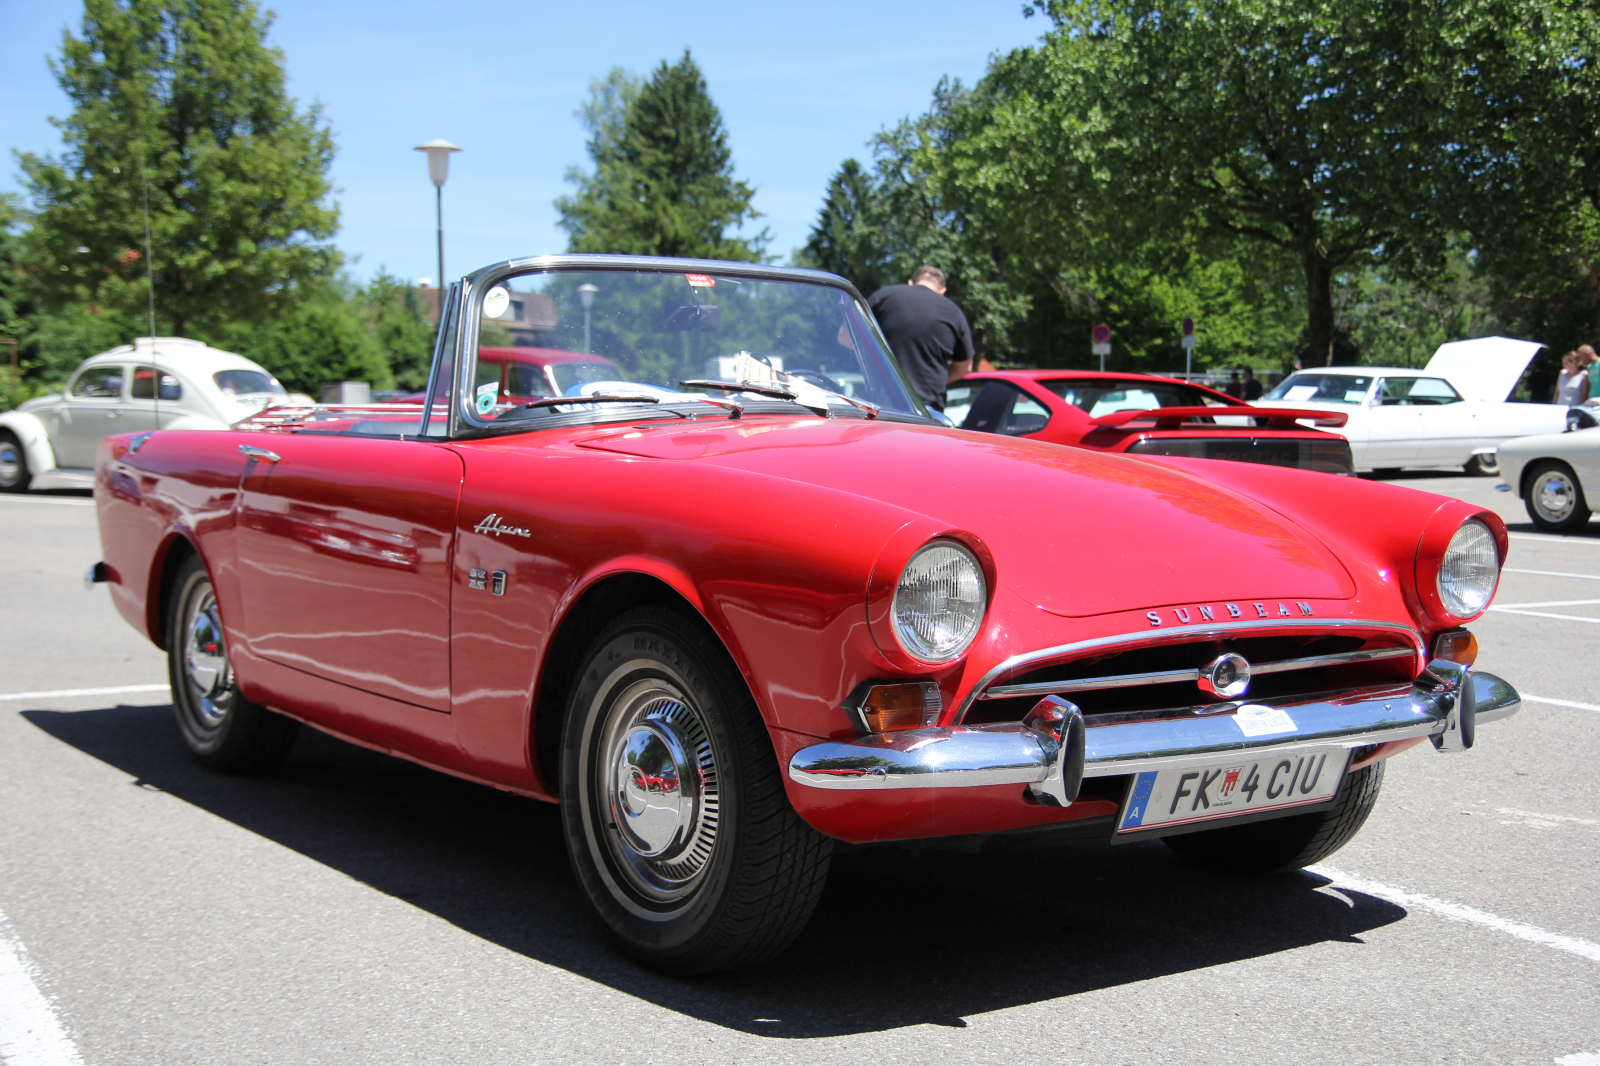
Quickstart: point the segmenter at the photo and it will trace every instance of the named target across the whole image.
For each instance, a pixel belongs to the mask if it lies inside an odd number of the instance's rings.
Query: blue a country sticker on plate
[[[1125,829],[1141,826],[1157,776],[1156,771],[1148,771],[1138,775],[1134,783],[1123,818],[1119,828]]]

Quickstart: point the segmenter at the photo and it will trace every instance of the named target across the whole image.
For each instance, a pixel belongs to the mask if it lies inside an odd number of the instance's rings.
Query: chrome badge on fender
[[[528,538],[531,534],[528,529],[506,525],[497,514],[491,513],[472,529],[475,533],[488,534],[498,536],[502,534],[513,535]]]

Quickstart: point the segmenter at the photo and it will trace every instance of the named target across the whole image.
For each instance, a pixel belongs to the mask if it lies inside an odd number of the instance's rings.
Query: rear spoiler
[[[1257,427],[1280,429],[1304,428],[1297,424],[1300,419],[1314,420],[1316,425],[1336,428],[1344,426],[1349,418],[1347,413],[1322,410],[1283,408],[1262,408],[1244,404],[1224,406],[1165,407],[1147,410],[1123,410],[1092,418],[1092,425],[1108,428],[1120,427],[1137,420],[1155,419],[1157,429],[1174,429],[1187,419],[1206,417],[1249,417],[1254,419]]]

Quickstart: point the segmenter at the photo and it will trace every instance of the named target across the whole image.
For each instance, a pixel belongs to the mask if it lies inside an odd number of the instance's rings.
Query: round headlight
[[[986,606],[986,581],[975,555],[962,545],[948,540],[935,540],[918,550],[903,569],[893,598],[892,618],[895,635],[904,649],[916,659],[927,662],[944,662],[964,652],[978,633]]]
[[[1437,587],[1441,602],[1451,614],[1463,618],[1477,615],[1485,609],[1497,585],[1500,563],[1496,541],[1490,530],[1480,521],[1472,520],[1463,524],[1452,537],[1441,561],[1437,579]]]

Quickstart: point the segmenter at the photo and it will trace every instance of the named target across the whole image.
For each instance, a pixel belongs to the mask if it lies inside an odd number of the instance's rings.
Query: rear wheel
[[[627,612],[605,629],[591,646],[568,706],[562,743],[561,801],[568,851],[578,880],[595,913],[628,953],[656,968],[685,974],[725,971],[765,961],[785,949],[808,921],[823,888],[831,856],[831,842],[804,823],[788,803],[772,744],[749,691],[724,649],[698,618],[669,606],[650,606]]]
[[[9,492],[16,493],[26,491],[31,481],[32,476],[28,467],[25,453],[18,439],[10,431],[0,430],[0,492]]]
[[[1315,863],[1342,848],[1358,832],[1376,804],[1384,774],[1384,763],[1379,762],[1349,774],[1333,807],[1325,811],[1163,838],[1170,848],[1192,864],[1224,872],[1254,874],[1286,872]]]
[[[1535,525],[1544,530],[1557,533],[1568,533],[1582,529],[1588,522],[1591,516],[1580,482],[1566,464],[1556,460],[1544,460],[1531,467],[1526,475],[1527,490],[1524,499],[1526,510]]]
[[[169,676],[176,719],[181,736],[197,762],[213,770],[239,773],[263,771],[277,766],[287,755],[298,733],[298,722],[244,699],[231,667],[213,586],[200,558],[192,555],[181,567],[175,583],[168,618],[167,639]]]
[[[1467,475],[1478,476],[1498,476],[1500,472],[1497,453],[1474,454],[1463,467]]]

